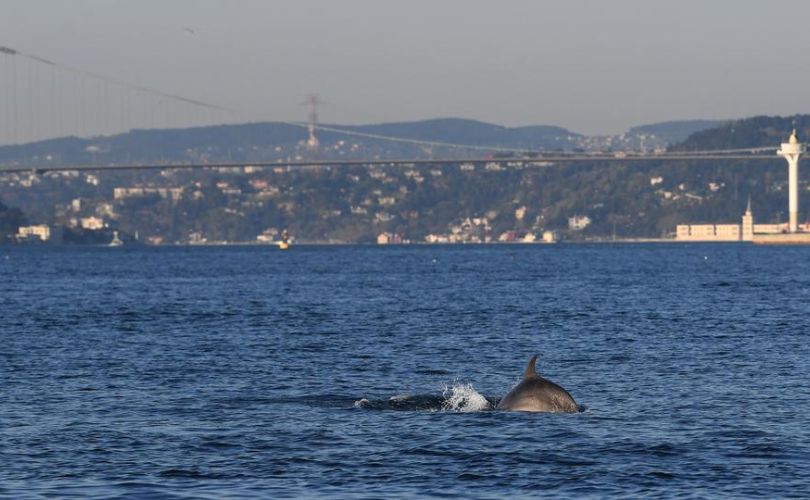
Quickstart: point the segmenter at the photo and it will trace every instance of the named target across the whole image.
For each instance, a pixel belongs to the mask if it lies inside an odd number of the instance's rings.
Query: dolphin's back
[[[498,404],[497,408],[506,410],[544,412],[579,412],[578,406],[572,396],[564,389],[555,383],[541,377],[536,372],[535,366],[537,355],[530,359],[524,374],[524,379],[507,394]]]
[[[548,380],[538,376],[526,378],[511,390],[498,404],[498,409],[521,411],[548,412],[578,412],[578,407],[572,396],[564,389],[558,385]]]

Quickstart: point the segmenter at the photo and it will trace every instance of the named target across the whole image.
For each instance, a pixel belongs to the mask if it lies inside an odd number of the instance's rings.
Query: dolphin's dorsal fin
[[[526,370],[524,374],[524,378],[534,377],[538,376],[537,374],[535,365],[536,365],[537,356],[535,353],[529,361]]]

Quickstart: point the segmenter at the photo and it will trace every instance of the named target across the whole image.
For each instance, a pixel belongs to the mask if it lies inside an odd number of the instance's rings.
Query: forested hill
[[[625,133],[611,136],[586,136],[557,126],[541,125],[509,127],[474,120],[454,118],[440,118],[420,121],[361,125],[326,125],[316,132],[321,146],[316,154],[318,159],[419,158],[454,157],[485,154],[488,147],[493,155],[504,149],[536,151],[614,150],[657,149],[682,140],[691,133],[718,124],[712,121],[701,120],[666,122],[636,127]],[[0,147],[0,165],[83,164],[108,164],[166,162],[232,162],[287,161],[311,157],[312,153],[306,146],[308,134],[305,126],[278,122],[234,124],[175,129],[134,130],[121,134],[83,138],[71,137],[47,140],[26,144]],[[475,150],[439,145],[443,143],[476,146]],[[402,138],[406,141],[391,141],[384,137]]]
[[[683,141],[670,147],[674,151],[729,149],[761,147],[772,147],[776,149],[787,139],[791,131],[795,127],[799,136],[800,141],[806,142],[810,137],[810,115],[796,115],[787,117],[773,116],[760,116],[726,122],[717,127],[696,132]]]
[[[722,121],[712,120],[680,120],[678,121],[671,121],[639,126],[631,128],[627,133],[629,135],[651,134],[670,144],[680,143],[696,132],[717,127],[721,125]]]
[[[174,129],[137,130],[120,134],[87,138],[69,137],[13,146],[0,147],[0,163],[7,164],[54,162],[69,164],[164,162],[205,162],[294,160],[310,154],[306,147],[307,127],[287,123],[269,122]],[[446,156],[465,154],[462,148],[438,148],[429,144],[385,140],[382,136],[402,138],[409,140],[489,147],[496,151],[500,148],[536,150],[568,150],[578,147],[580,135],[559,127],[548,126],[507,127],[464,119],[434,119],[414,122],[356,126],[327,125],[316,133],[322,146],[318,153],[318,159],[341,159]],[[337,129],[349,132],[340,134]]]
[[[531,149],[570,148],[573,140],[580,135],[561,127],[540,125],[536,126],[508,127],[472,120],[453,118],[442,118],[412,122],[389,123],[373,125],[353,126],[334,126],[346,130],[402,138],[459,144]]]

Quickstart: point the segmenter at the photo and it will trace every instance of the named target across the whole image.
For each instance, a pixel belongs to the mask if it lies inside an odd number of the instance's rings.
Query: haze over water
[[[442,495],[470,497],[617,495],[644,496],[773,497],[810,495],[810,435],[808,417],[810,259],[808,248],[670,244],[449,247],[296,247],[284,253],[271,248],[6,248],[0,255],[0,372],[4,381],[0,399],[0,497],[55,497],[378,497]],[[568,415],[508,413],[488,410],[518,379],[532,353],[539,353],[538,371],[567,388],[585,411]]]
[[[166,110],[162,102],[133,99],[133,111],[145,117],[96,120],[121,104],[101,93],[100,81],[74,87],[72,79],[90,73],[239,111],[238,118],[227,116],[225,122],[306,120],[306,110],[299,105],[307,93],[319,92],[327,102],[320,115],[324,123],[361,124],[418,120],[439,117],[461,117],[508,125],[555,125],[590,135],[619,134],[636,125],[682,119],[734,119],[761,114],[804,114],[810,94],[810,72],[797,56],[810,6],[802,1],[757,2],[684,0],[654,3],[638,0],[589,1],[579,0],[489,2],[482,0],[455,0],[384,3],[372,0],[314,1],[256,1],[193,0],[118,2],[99,0],[48,1],[6,0],[0,22],[1,44],[61,64],[62,73],[32,71],[20,60],[18,90],[23,107],[13,121],[0,122],[0,144],[62,136],[116,133],[130,128],[187,126],[223,122],[223,117],[188,113],[187,109]],[[65,88],[63,97],[51,101],[50,87],[55,76]],[[0,83],[15,70],[0,57]],[[73,124],[72,117],[88,107],[94,112]],[[0,111],[11,114],[0,93]],[[33,96],[26,90],[41,87]]]

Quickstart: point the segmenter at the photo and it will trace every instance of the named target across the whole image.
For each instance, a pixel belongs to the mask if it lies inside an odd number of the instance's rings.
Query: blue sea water
[[[0,496],[11,498],[234,498],[558,497],[810,497],[810,248],[731,245],[616,245],[533,246],[297,247],[285,252],[265,247],[172,248],[1,248],[0,264]],[[535,414],[495,411],[490,407],[518,381],[531,354],[539,353],[538,371],[568,389],[583,409],[578,414]]]

